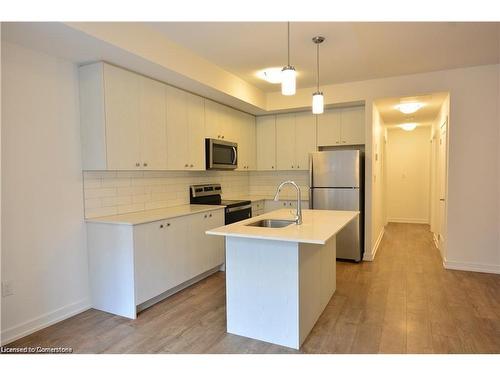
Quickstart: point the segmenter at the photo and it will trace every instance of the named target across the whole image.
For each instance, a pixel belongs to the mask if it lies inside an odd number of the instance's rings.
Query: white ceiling
[[[422,125],[430,125],[436,118],[444,101],[448,94],[446,93],[433,93],[433,94],[401,98],[386,98],[378,100],[374,103],[379,111],[385,126],[390,127],[396,126],[406,122],[413,122]],[[415,101],[423,104],[424,106],[413,114],[404,114],[394,107],[402,102]]]
[[[326,40],[321,47],[321,83],[326,84],[347,82],[469,66],[498,63],[498,23],[383,23],[293,22],[291,26],[291,62],[296,68],[298,73],[297,88],[315,86],[315,46],[310,39],[316,35],[326,36]],[[286,65],[286,22],[163,22],[145,24],[158,31],[174,42],[191,50],[204,58],[237,75],[267,92],[279,91],[279,85],[272,85],[255,77],[256,71],[266,67]]]

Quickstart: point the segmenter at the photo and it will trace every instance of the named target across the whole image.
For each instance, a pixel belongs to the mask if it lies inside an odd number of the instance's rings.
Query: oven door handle
[[[226,208],[226,213],[229,213],[236,212],[248,209],[251,209],[251,204],[248,205],[236,207]]]
[[[233,165],[237,165],[237,149],[234,145],[232,148],[234,157],[233,158],[232,163]]]

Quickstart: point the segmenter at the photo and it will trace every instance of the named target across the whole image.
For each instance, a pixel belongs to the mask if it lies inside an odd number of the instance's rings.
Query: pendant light
[[[290,96],[296,94],[296,72],[294,67],[290,63],[290,21],[287,24],[287,37],[288,41],[287,64],[282,70],[282,76],[281,89],[282,95]]]
[[[324,100],[323,93],[319,89],[319,76],[320,72],[319,67],[319,45],[326,39],[321,36],[317,36],[312,39],[315,44],[316,44],[317,48],[317,90],[313,93],[312,104],[312,110],[313,114],[322,114],[324,111]]]

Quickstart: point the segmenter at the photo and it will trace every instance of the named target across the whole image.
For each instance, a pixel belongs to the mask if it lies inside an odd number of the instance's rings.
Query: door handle
[[[441,198],[440,201],[445,201],[445,199],[443,198]]]
[[[233,156],[232,164],[235,165],[237,164],[237,148],[233,146],[232,148],[234,157]]]

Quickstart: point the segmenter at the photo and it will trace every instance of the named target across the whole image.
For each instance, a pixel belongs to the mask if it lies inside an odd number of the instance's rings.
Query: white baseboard
[[[18,339],[68,318],[91,308],[91,304],[89,299],[83,299],[38,317],[10,328],[6,329],[1,332],[1,345],[5,345]]]
[[[429,224],[429,220],[427,219],[406,218],[405,218],[388,218],[387,220],[388,222],[399,223],[419,224]]]
[[[477,272],[487,273],[500,274],[500,265],[493,265],[474,263],[458,262],[445,260],[444,258],[443,263],[444,268],[453,270],[457,270]]]
[[[385,227],[383,227],[371,252],[372,253],[365,253],[363,257],[363,260],[366,261],[373,261],[382,239],[385,232]]]

